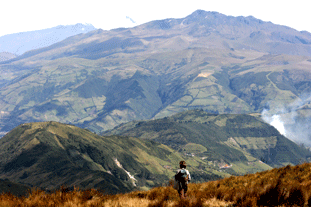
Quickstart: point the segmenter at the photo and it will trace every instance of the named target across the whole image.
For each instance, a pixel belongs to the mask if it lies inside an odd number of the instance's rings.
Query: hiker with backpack
[[[187,197],[188,183],[190,182],[191,178],[190,174],[188,170],[186,170],[186,162],[184,161],[180,161],[179,166],[180,164],[180,170],[179,168],[175,176],[175,178],[176,188],[175,188],[178,192],[181,199],[183,199]]]

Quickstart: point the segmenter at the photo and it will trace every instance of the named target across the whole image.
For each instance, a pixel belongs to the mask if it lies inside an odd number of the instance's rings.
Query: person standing
[[[189,171],[187,170],[186,169],[187,166],[185,161],[180,161],[179,166],[180,164],[180,169],[178,169],[176,174],[175,175],[175,183],[176,181],[178,185],[177,190],[179,195],[181,199],[183,199],[187,197],[188,184],[191,180],[191,177]]]

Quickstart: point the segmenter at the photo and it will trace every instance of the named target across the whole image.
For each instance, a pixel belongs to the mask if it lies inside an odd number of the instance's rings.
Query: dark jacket
[[[184,168],[180,169],[178,169],[176,175],[183,169],[185,170],[188,176],[188,180],[186,184],[188,184],[191,180],[191,176],[189,172],[189,171]]]

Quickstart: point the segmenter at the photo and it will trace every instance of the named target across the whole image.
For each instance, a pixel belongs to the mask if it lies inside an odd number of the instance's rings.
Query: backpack
[[[175,176],[175,180],[180,181],[178,182],[183,182],[187,183],[189,178],[189,175],[188,175],[186,170],[185,169],[181,169]]]

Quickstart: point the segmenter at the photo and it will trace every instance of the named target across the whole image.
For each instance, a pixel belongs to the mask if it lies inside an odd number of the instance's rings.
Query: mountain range
[[[0,62],[15,58],[16,57],[18,56],[14,54],[9,52],[0,52]]]
[[[87,128],[96,133],[113,128],[119,124],[134,120],[142,120],[165,117],[185,110],[199,108],[211,113],[243,114],[257,112],[261,113],[265,109],[274,109],[282,105],[291,103],[310,92],[311,34],[307,32],[299,32],[288,27],[262,21],[253,17],[233,17],[214,12],[198,10],[184,18],[157,20],[131,28],[121,28],[108,31],[98,30],[73,36],[47,47],[29,51],[13,59],[0,63],[0,104],[1,114],[0,129],[4,133],[25,122],[42,121],[56,121]],[[310,117],[309,106],[307,102],[299,108],[297,113],[306,118]]]
[[[89,24],[83,24],[79,23],[74,25],[61,25],[51,28],[33,31],[23,32],[12,34],[5,35],[0,37],[0,62],[6,60],[2,58],[2,52],[11,53],[16,55],[20,55],[27,51],[49,46],[65,39],[72,36],[82,33],[86,33],[96,29],[93,25]],[[13,57],[9,58],[12,59]]]
[[[255,115],[217,115],[208,113],[201,110],[189,110],[170,117],[154,120],[129,122],[104,133],[100,136],[86,129],[82,129],[72,125],[49,121],[45,122],[25,123],[15,128],[0,139],[0,193],[15,189],[15,194],[24,194],[30,187],[40,188],[47,191],[52,191],[61,187],[87,189],[94,188],[110,194],[129,192],[133,190],[145,190],[168,183],[175,173],[180,160],[186,160],[194,182],[198,183],[230,176],[258,172],[290,164],[294,165],[309,161],[311,152],[282,136],[275,128],[264,122]],[[13,186],[8,190],[7,185]]]

